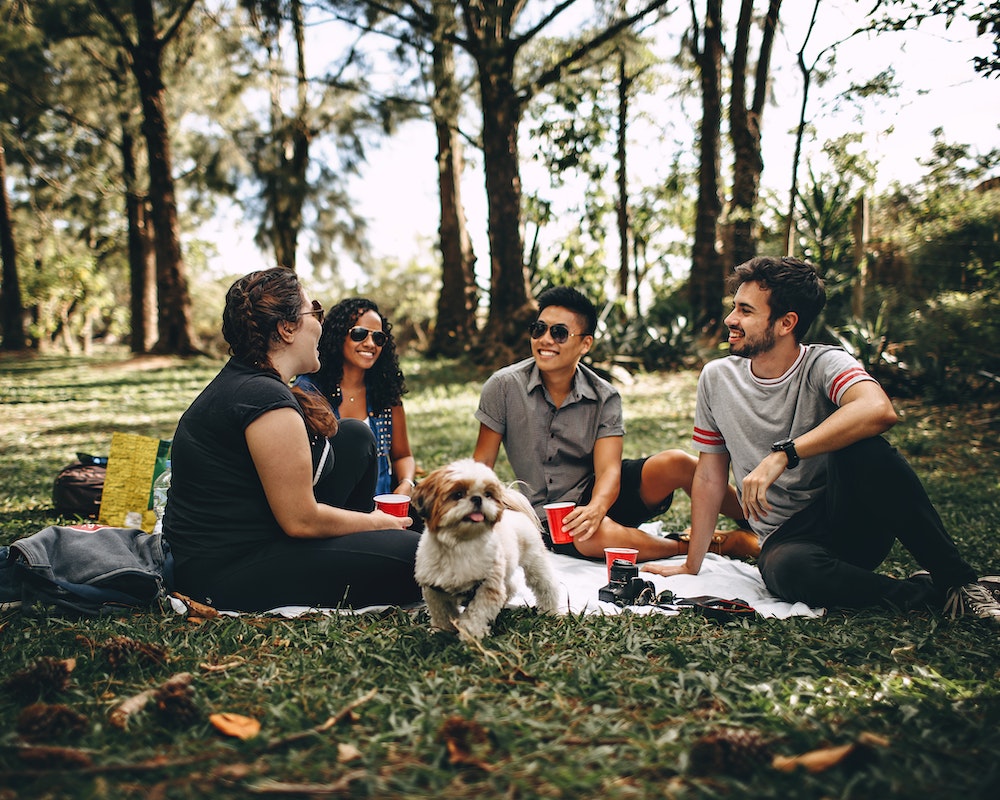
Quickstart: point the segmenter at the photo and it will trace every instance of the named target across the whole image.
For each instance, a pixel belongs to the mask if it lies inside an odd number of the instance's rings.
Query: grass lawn
[[[633,797],[918,798],[1000,798],[1000,628],[928,614],[899,615],[879,610],[723,626],[693,615],[537,618],[529,609],[504,611],[493,636],[477,649],[429,631],[424,612],[288,620],[250,617],[194,622],[168,611],[97,619],[0,612],[0,798],[237,798],[259,796],[603,798]],[[50,508],[52,478],[78,452],[107,453],[113,430],[170,438],[179,415],[221,365],[211,360],[146,359],[128,361],[122,354],[92,358],[0,356],[0,545],[60,521]],[[1000,404],[971,402],[958,408],[899,404],[902,420],[889,437],[910,458],[967,558],[984,574],[1000,574]],[[482,377],[448,362],[407,362],[409,433],[423,472],[471,452],[477,428],[473,416]],[[624,387],[628,457],[689,444],[696,373],[638,377]],[[189,672],[189,688],[161,693],[121,729],[108,715],[120,702]],[[854,744],[848,757],[825,769],[779,771],[771,758]],[[245,741],[218,733],[208,717],[224,711],[259,720],[261,733]],[[916,566],[898,547],[882,569],[904,575]],[[666,516],[668,526],[685,528],[690,507],[684,498]]]

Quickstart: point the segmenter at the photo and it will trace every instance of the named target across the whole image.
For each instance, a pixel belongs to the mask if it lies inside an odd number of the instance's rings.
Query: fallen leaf
[[[217,609],[194,600],[178,592],[173,592],[171,596],[181,601],[187,609],[190,615],[203,619],[210,619],[218,617],[219,613]]]
[[[790,772],[800,767],[812,773],[818,773],[826,770],[841,763],[856,749],[857,745],[852,743],[845,745],[818,749],[796,756],[775,756],[772,762],[772,766],[779,771]]]
[[[347,743],[341,743],[337,745],[338,755],[337,759],[339,763],[345,763],[362,757],[362,752],[355,745]]]
[[[261,731],[261,725],[256,719],[229,712],[222,712],[210,715],[209,719],[212,725],[223,734],[244,740],[252,739]]]

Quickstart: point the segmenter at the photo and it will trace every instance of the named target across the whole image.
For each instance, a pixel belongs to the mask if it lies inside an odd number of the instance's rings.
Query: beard
[[[765,331],[755,338],[747,338],[745,332],[740,331],[745,337],[737,343],[730,343],[730,355],[733,355],[745,358],[753,358],[768,351],[774,347],[776,340],[773,323]]]

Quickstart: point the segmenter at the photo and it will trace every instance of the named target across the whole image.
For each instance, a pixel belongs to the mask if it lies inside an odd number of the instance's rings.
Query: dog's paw
[[[489,625],[481,625],[473,624],[460,620],[457,625],[457,631],[460,639],[469,642],[479,642],[488,635],[490,630]]]

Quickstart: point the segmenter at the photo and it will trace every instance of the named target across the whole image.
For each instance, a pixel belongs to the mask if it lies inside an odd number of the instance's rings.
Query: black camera
[[[636,564],[622,559],[615,559],[611,566],[609,584],[599,589],[598,597],[600,601],[614,603],[621,606],[648,604],[655,598],[655,587],[652,582],[638,577],[639,570]]]

